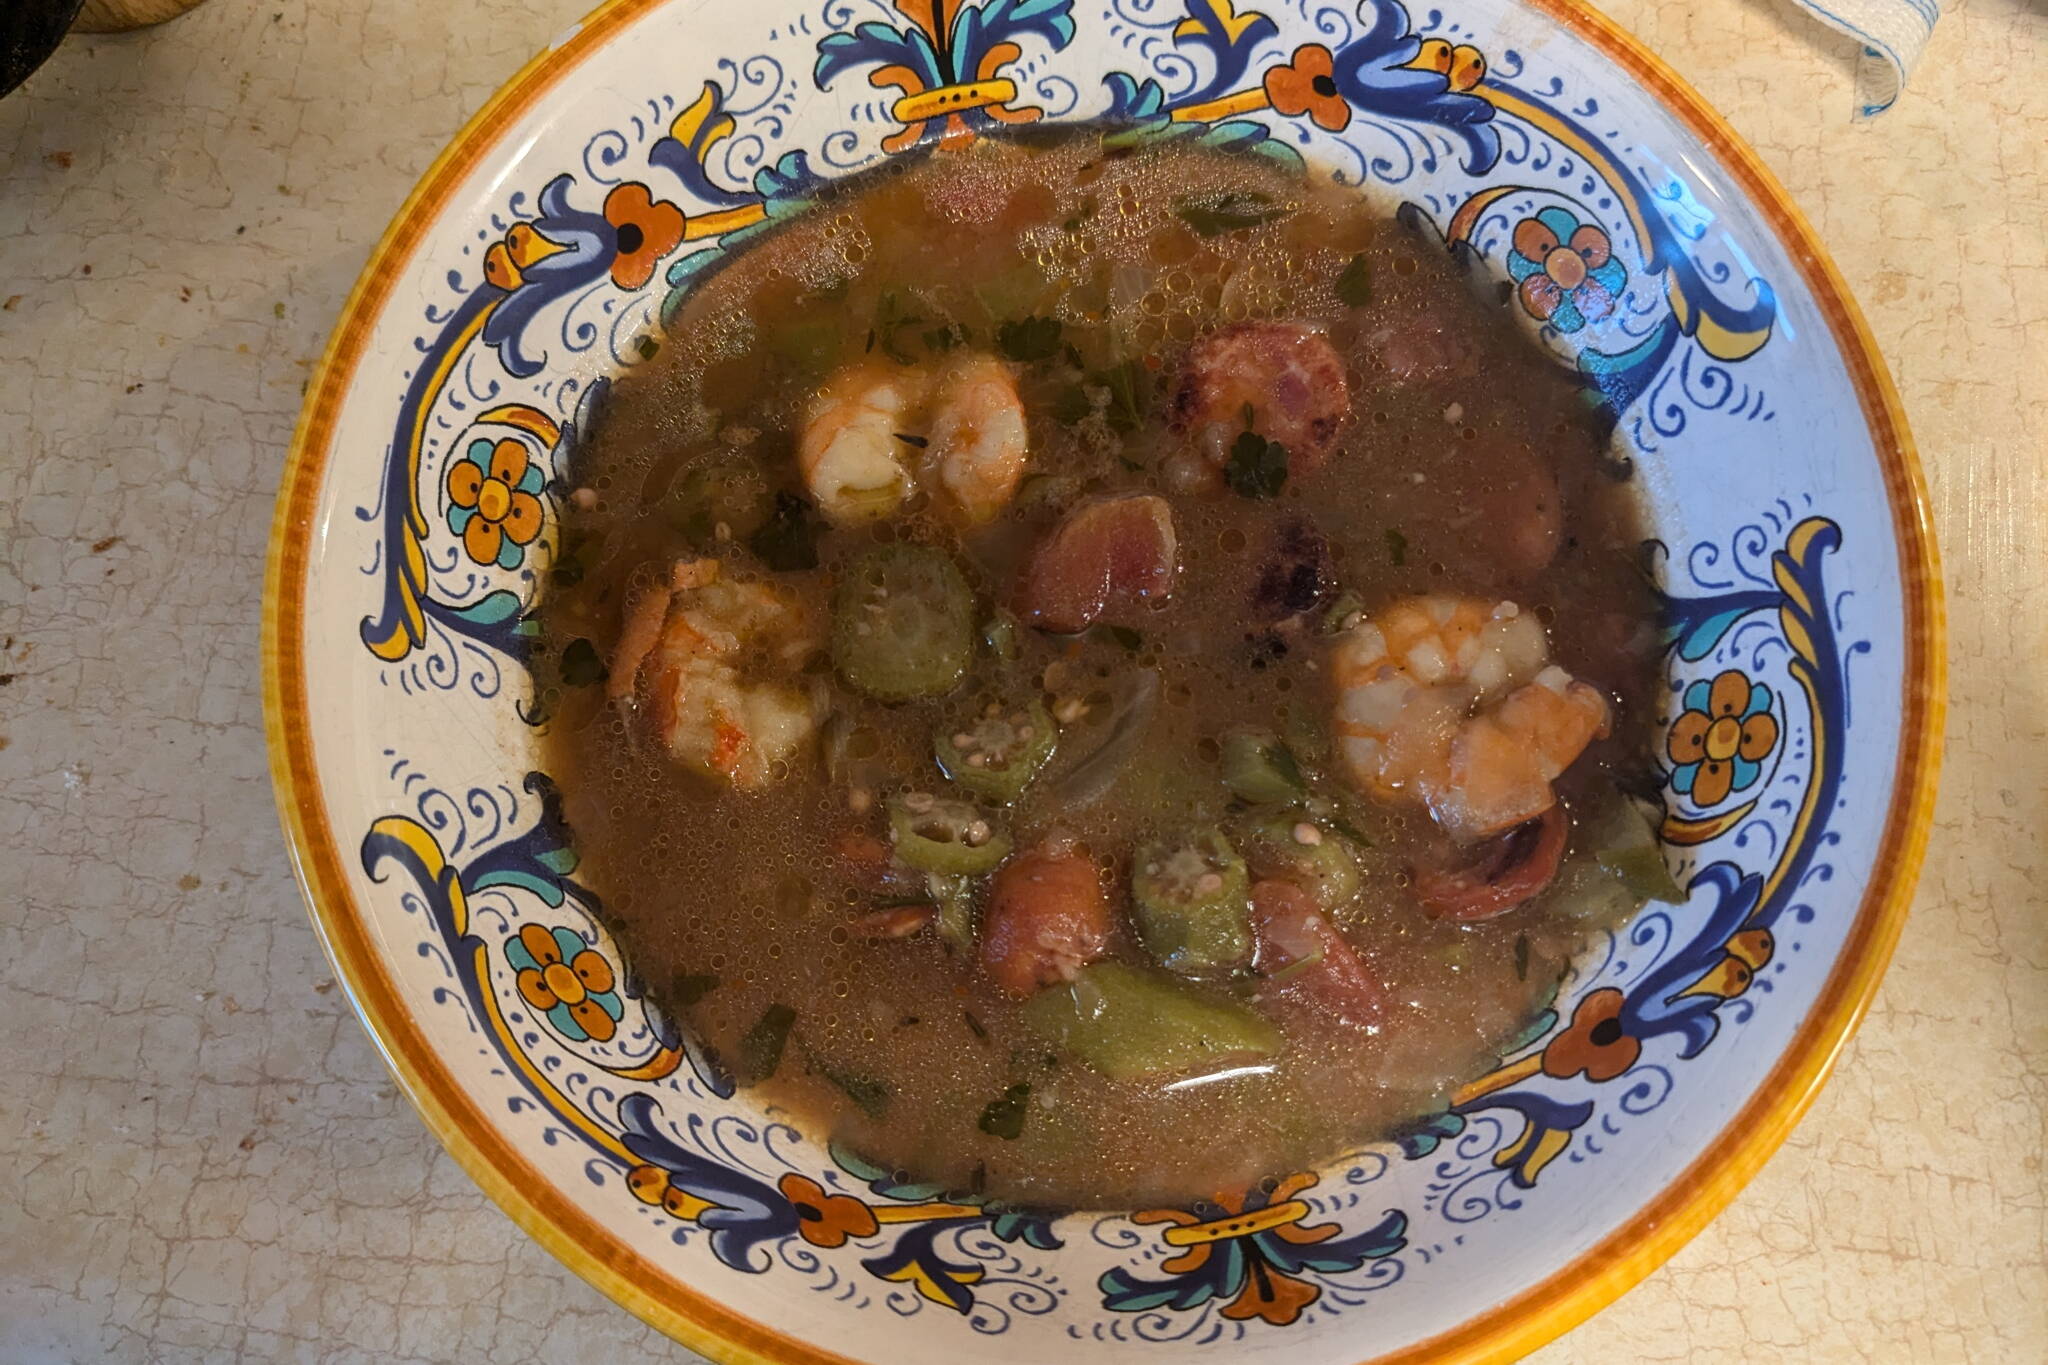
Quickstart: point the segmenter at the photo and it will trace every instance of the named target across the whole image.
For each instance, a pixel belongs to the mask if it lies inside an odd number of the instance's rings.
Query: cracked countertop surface
[[[336,985],[301,907],[271,803],[259,709],[258,604],[271,503],[304,383],[347,290],[391,212],[463,119],[586,0],[214,0],[159,30],[71,41],[0,108],[0,1026],[0,1362],[691,1361],[559,1266],[482,1197],[414,1117]],[[2036,1362],[2048,1358],[2048,895],[2048,682],[2048,560],[2048,13],[2037,0],[1961,0],[1941,22],[1908,94],[1880,121],[1852,123],[1851,47],[1771,0],[1616,0],[1607,7],[1706,93],[1789,186],[1863,303],[1897,378],[1925,460],[1951,597],[1952,707],[1941,803],[1915,910],[1872,1012],[1809,1118],[1727,1212],[1642,1286],[1536,1359]]]

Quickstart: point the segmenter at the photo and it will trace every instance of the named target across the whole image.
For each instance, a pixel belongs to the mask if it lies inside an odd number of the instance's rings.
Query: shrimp
[[[923,367],[893,369],[865,363],[844,369],[831,378],[812,405],[799,442],[799,472],[825,515],[837,525],[852,525],[893,515],[923,481],[932,484],[970,523],[990,521],[1013,497],[1028,458],[1028,430],[1024,408],[1008,369],[992,355],[975,352],[939,370]],[[912,456],[921,445],[924,453],[913,468]]]
[[[1464,841],[1484,838],[1542,815],[1556,802],[1551,782],[1609,727],[1609,703],[1600,691],[1549,662],[1547,638],[1540,624],[1509,601],[1490,607],[1481,600],[1437,595],[1402,600],[1344,633],[1335,646],[1336,723],[1343,762],[1357,786],[1384,801],[1425,805],[1445,831]]]
[[[644,684],[647,710],[656,736],[678,763],[744,791],[758,791],[788,773],[822,718],[813,694],[785,683],[749,680],[742,665],[758,658],[776,675],[792,674],[821,644],[817,630],[796,600],[770,584],[726,579],[716,558],[677,563],[667,584],[639,596],[629,610],[607,689],[615,700],[631,702]]]
[[[881,519],[893,513],[912,492],[912,476],[899,455],[908,413],[921,402],[925,378],[917,371],[892,371],[864,363],[841,370],[830,379],[811,406],[798,445],[799,472],[826,517],[836,524],[847,525]]]
[[[965,358],[939,377],[926,454],[941,487],[972,523],[987,523],[1010,501],[1022,476],[1029,448],[1025,411],[1009,371],[991,355],[977,354]]]

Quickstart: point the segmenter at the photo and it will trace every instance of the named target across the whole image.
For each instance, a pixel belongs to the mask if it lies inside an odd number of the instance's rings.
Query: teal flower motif
[[[1613,313],[1627,277],[1625,268],[1614,258],[1609,237],[1598,225],[1580,222],[1569,210],[1550,206],[1515,225],[1507,267],[1524,309],[1533,317],[1568,335]]]
[[[624,1013],[611,965],[575,931],[566,927],[547,928],[530,922],[504,944],[505,957],[515,970],[518,989],[523,1000],[546,1019],[559,1034],[571,1042],[609,1041]]]
[[[522,564],[527,548],[539,535],[544,517],[539,496],[545,481],[541,470],[530,458],[523,444],[509,437],[495,441],[480,436],[470,441],[463,455],[450,463],[444,482],[449,501],[447,520],[450,530],[462,538],[466,553],[476,564],[514,570]]]
[[[1726,670],[1711,680],[1697,679],[1688,686],[1682,698],[1685,709],[1673,723],[1665,744],[1673,766],[1670,787],[1700,808],[1710,807],[1755,784],[1763,772],[1763,762],[1776,747],[1780,737],[1779,725],[1771,713],[1772,693],[1766,685],[1753,682],[1739,670]]]

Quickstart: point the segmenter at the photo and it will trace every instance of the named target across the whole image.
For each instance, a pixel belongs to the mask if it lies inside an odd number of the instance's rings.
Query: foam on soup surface
[[[1470,285],[1442,250],[1355,195],[1251,158],[1194,150],[1123,151],[1087,134],[942,152],[857,179],[702,282],[649,362],[620,377],[577,462],[540,623],[549,757],[580,854],[648,992],[764,1098],[878,1163],[954,1188],[1037,1205],[1125,1206],[1194,1199],[1326,1160],[1440,1109],[1546,1005],[1582,937],[1668,887],[1644,813],[1626,794],[1648,770],[1656,634],[1637,504],[1584,388],[1514,333],[1498,293]]]

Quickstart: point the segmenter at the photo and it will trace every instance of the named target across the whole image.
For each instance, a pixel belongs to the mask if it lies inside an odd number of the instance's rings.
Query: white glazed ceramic
[[[617,0],[513,79],[431,170],[361,277],[311,395],[280,500],[266,610],[269,719],[280,802],[317,922],[360,1009],[434,1131],[523,1226],[632,1311],[725,1360],[931,1362],[1502,1358],[1559,1333],[1637,1280],[1722,1207],[1796,1121],[1874,987],[1899,926],[1925,834],[1941,709],[1939,591],[1909,441],[1879,360],[1831,269],[1783,193],[1695,96],[1603,20],[1562,0],[1468,0],[1413,13],[1385,0],[1089,0]],[[1691,899],[1590,944],[1554,1008],[1435,1119],[1320,1171],[1194,1208],[1067,1218],[902,1185],[764,1115],[644,1001],[596,917],[538,759],[524,624],[553,545],[558,478],[609,372],[632,363],[696,275],[838,176],[1037,118],[1115,122],[1134,139],[1194,138],[1294,160],[1385,197],[1464,259],[1502,279],[1538,342],[1598,382],[1654,503],[1671,631],[1665,843]]]

